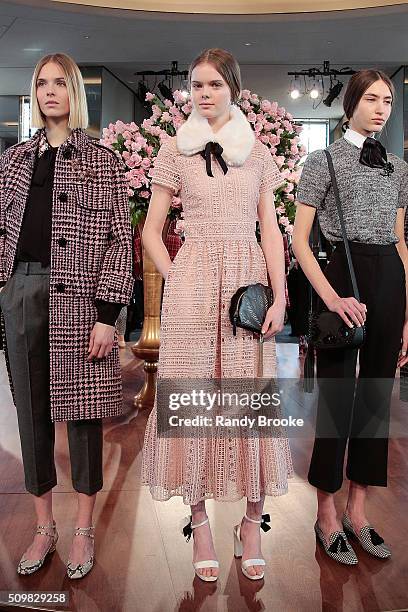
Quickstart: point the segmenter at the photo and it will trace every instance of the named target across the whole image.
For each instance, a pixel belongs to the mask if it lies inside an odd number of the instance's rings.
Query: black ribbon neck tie
[[[369,531],[370,537],[373,545],[380,545],[384,543],[384,541],[378,533],[372,528],[370,528]]]
[[[222,146],[218,143],[214,142],[208,142],[206,145],[204,150],[200,152],[201,156],[205,159],[206,163],[206,170],[208,176],[213,177],[211,163],[211,153],[216,158],[224,173],[224,175],[228,172],[228,167],[225,161],[222,156],[223,150]]]
[[[371,137],[367,137],[363,145],[360,156],[360,163],[371,168],[383,168],[384,170],[383,175],[388,176],[395,170],[393,164],[387,161],[387,152],[383,145],[378,141]]]
[[[341,534],[339,534],[328,549],[330,552],[334,553],[343,552],[347,552],[348,550],[347,542]]]

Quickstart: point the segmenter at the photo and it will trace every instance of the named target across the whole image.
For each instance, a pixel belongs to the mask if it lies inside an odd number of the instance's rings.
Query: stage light
[[[163,81],[158,84],[158,88],[160,92],[164,98],[173,101],[173,94],[170,88],[166,85],[164,81]]]
[[[343,87],[343,83],[339,81],[337,81],[330,89],[327,96],[323,101],[323,102],[327,107],[331,107],[331,106],[333,102],[340,94]]]

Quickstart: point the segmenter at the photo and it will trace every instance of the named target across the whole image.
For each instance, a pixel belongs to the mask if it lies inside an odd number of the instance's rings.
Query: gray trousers
[[[50,268],[43,268],[39,262],[19,262],[13,274],[0,293],[0,305],[4,318],[9,361],[14,390],[25,477],[25,484],[27,491],[37,496],[43,495],[57,484],[54,456],[55,430],[50,414],[50,389],[49,378],[50,374],[49,345],[49,292]],[[72,483],[75,490],[91,496],[103,487],[102,467],[102,456],[103,436],[101,419],[67,421],[67,428],[71,466]]]

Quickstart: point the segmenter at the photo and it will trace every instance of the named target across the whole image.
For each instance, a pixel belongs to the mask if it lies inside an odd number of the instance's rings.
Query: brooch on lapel
[[[384,167],[382,173],[381,171],[381,176],[385,176],[388,177],[393,173],[395,169],[394,165],[390,162],[387,162]]]
[[[49,149],[50,147],[44,130],[41,134],[38,147],[38,157],[41,157],[43,153]]]
[[[91,167],[87,166],[88,167],[83,167],[80,162],[76,157],[71,160],[71,165],[79,180],[84,183],[88,183],[94,180],[97,175],[96,170]]]

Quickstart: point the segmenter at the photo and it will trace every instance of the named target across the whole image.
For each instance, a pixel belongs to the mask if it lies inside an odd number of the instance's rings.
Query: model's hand
[[[99,359],[108,356],[112,349],[113,345],[115,331],[115,327],[98,322],[96,322],[92,330],[88,350],[88,362],[95,358]]]
[[[268,310],[261,330],[264,335],[264,340],[267,340],[272,337],[283,329],[284,325],[285,312],[286,304],[283,300],[282,302],[275,302]]]
[[[350,328],[354,327],[354,324],[360,328],[365,322],[367,309],[365,304],[359,302],[353,297],[344,298],[338,297],[326,305],[330,311],[337,313]]]
[[[405,365],[408,361],[407,351],[408,349],[408,319],[407,319],[404,324],[403,328],[402,339],[402,343],[400,352],[398,360],[397,367],[401,367]]]

